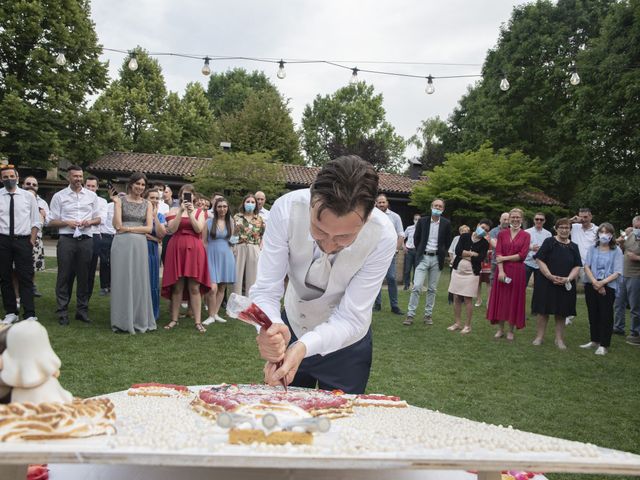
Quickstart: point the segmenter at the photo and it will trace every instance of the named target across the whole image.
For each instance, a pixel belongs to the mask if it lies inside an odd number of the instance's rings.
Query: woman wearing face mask
[[[478,224],[474,232],[461,234],[455,250],[455,260],[453,261],[449,292],[454,298],[454,313],[455,323],[447,328],[451,331],[461,330],[460,334],[467,334],[471,332],[471,323],[473,311],[473,299],[477,292],[478,279],[480,274],[481,264],[485,257],[489,248],[489,244],[486,238],[491,228],[491,221],[483,218]],[[461,313],[463,300],[466,308],[466,320],[463,328],[461,324]]]
[[[613,308],[619,279],[622,274],[623,256],[621,249],[617,245],[614,236],[615,230],[611,224],[604,222],[598,229],[598,239],[595,245],[588,250],[587,256],[584,267],[585,275],[585,299],[587,305],[590,329],[590,341],[580,348],[590,348],[597,347],[595,355],[605,355],[608,351],[613,329]]]
[[[530,244],[530,234],[521,229],[523,216],[522,210],[515,208],[509,212],[510,228],[502,230],[498,235],[496,248],[494,252],[498,270],[498,275],[494,277],[487,313],[487,318],[493,324],[499,325],[494,338],[498,339],[505,336],[505,323],[509,323],[509,330],[506,335],[507,340],[514,341],[514,328],[524,328],[526,315],[525,309],[526,297],[526,276],[524,262],[528,253]]]
[[[260,247],[265,228],[265,223],[261,216],[255,212],[256,202],[254,195],[250,194],[245,196],[241,204],[239,213],[235,214],[233,218],[234,222],[234,236],[237,237],[237,243],[234,248],[236,257],[236,281],[234,285],[234,293],[242,294],[244,282],[245,292],[248,293],[251,286],[255,283]]]
[[[159,245],[166,233],[165,225],[166,221],[165,216],[158,211],[160,196],[160,192],[156,189],[149,189],[144,197],[151,203],[153,211],[153,225],[151,233],[146,235],[147,241],[149,264],[150,283],[154,316],[157,322],[159,317],[160,307],[160,285],[159,270],[160,262]]]
[[[206,329],[201,323],[201,309],[202,295],[207,293],[210,289],[210,280],[205,249],[201,239],[202,232],[206,227],[206,213],[194,207],[195,194],[193,185],[187,184],[182,186],[179,193],[180,206],[169,211],[166,217],[168,222],[166,231],[173,235],[167,247],[162,282],[162,296],[171,300],[171,321],[163,328],[170,330],[177,326],[181,301],[189,299],[189,303],[192,308],[195,326],[199,333],[205,333]]]
[[[532,311],[537,312],[537,334],[532,343],[537,346],[542,345],[549,315],[555,315],[555,345],[562,350],[567,349],[564,340],[565,317],[576,315],[576,279],[579,275],[582,264],[578,245],[570,241],[571,223],[568,218],[561,218],[555,222],[556,235],[545,239],[536,253],[533,257],[539,266],[539,275],[534,276],[534,286],[532,302]]]

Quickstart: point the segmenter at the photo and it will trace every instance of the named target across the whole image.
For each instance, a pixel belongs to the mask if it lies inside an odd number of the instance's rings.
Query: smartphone
[[[190,192],[184,192],[183,196],[183,200],[186,202],[192,202],[192,193]]]

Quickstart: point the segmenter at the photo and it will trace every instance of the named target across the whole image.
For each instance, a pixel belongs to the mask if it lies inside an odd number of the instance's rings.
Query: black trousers
[[[100,272],[99,270],[100,284],[101,289],[107,289],[111,288],[111,282],[110,259],[112,241],[114,236],[110,234],[102,234],[99,244]]]
[[[93,251],[92,256],[89,267],[88,278],[88,295],[90,300],[92,295],[95,281],[95,275],[97,268],[99,258],[101,238],[101,234],[94,234],[92,238],[93,238]]]
[[[412,271],[416,270],[415,269],[415,260],[416,252],[415,248],[413,249],[407,249],[407,252],[405,253],[403,265],[403,281],[405,289],[410,287],[411,281]]]
[[[33,249],[29,236],[21,237],[11,237],[4,235],[0,235],[0,287],[4,309],[7,314],[19,314],[12,278],[12,274],[15,270],[18,280],[20,297],[25,319],[36,316],[33,293],[33,259],[32,255]]]
[[[303,359],[291,385],[308,388],[314,388],[318,387],[325,390],[339,389],[350,394],[360,394],[365,392],[370,372],[372,361],[372,341],[371,328],[366,335],[359,341],[347,347],[323,356],[319,354]],[[291,333],[291,343],[298,340],[288,323],[286,312],[282,311],[282,320],[289,326]]]
[[[58,241],[57,248],[58,272],[56,283],[57,314],[59,318],[68,318],[68,306],[73,286],[74,278],[77,282],[76,300],[77,298],[76,315],[87,318],[89,297],[88,292],[89,270],[93,252],[93,240],[90,236],[77,239],[61,235]]]
[[[609,287],[605,286],[606,295],[600,295],[593,287],[591,283],[585,283],[585,298],[587,306],[590,331],[590,340],[606,348],[610,346],[613,328],[614,316],[614,312],[613,308],[615,300],[615,290]]]

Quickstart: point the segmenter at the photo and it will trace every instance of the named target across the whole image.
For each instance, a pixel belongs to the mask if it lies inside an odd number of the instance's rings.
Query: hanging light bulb
[[[64,54],[65,53],[59,53],[56,58],[55,60],[56,64],[60,66],[64,66],[66,63],[66,58]]]
[[[209,65],[210,61],[210,59],[209,57],[205,57],[204,60],[204,64],[201,70],[201,73],[206,76],[209,76],[211,73],[211,69]]]
[[[435,91],[435,87],[433,83],[433,78],[430,74],[427,78],[427,85],[425,89],[425,92],[430,95],[434,93]]]
[[[281,59],[279,63],[279,68],[277,72],[277,78],[282,79],[286,79],[285,62]]]
[[[570,81],[569,79],[571,85],[575,86],[579,85],[581,81],[580,77],[575,69],[574,69],[570,77]]]
[[[135,71],[137,70],[139,65],[137,61],[135,52],[131,51],[133,52],[130,52],[130,59],[128,63],[128,67],[131,71]]]
[[[357,67],[352,69],[352,75],[349,82],[352,86],[353,85],[359,82],[358,75],[358,69]]]
[[[502,91],[506,92],[510,88],[510,84],[507,78],[506,79],[506,75],[503,75],[503,77],[500,82],[499,86]]]

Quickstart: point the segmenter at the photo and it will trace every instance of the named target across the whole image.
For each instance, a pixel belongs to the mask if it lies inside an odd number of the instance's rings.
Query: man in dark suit
[[[406,320],[402,323],[407,326],[412,325],[418,305],[425,280],[428,286],[426,298],[424,321],[426,325],[433,325],[432,315],[440,273],[444,267],[445,257],[451,242],[451,224],[449,220],[441,216],[445,208],[445,202],[441,199],[434,199],[431,205],[431,215],[423,217],[419,220],[414,233],[414,243],[416,248],[414,282],[410,297]]]

